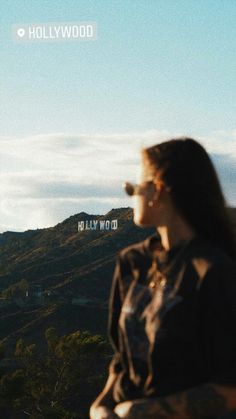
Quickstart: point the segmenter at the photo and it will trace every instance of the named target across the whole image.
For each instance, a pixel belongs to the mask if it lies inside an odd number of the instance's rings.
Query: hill
[[[23,337],[29,341],[33,340],[44,346],[42,338],[45,329],[50,326],[55,326],[60,333],[70,333],[79,329],[106,335],[107,321],[107,305],[116,256],[119,250],[132,243],[142,240],[156,231],[149,228],[142,229],[133,224],[133,212],[131,208],[113,209],[103,216],[87,214],[83,212],[74,215],[53,227],[35,230],[29,230],[23,233],[7,232],[0,234],[0,291],[9,290],[24,280],[29,285],[28,299],[18,295],[2,302],[0,308],[0,339],[5,338],[11,347],[18,337]],[[118,228],[111,230],[88,230],[78,231],[78,223],[84,220],[92,221],[118,220]]]

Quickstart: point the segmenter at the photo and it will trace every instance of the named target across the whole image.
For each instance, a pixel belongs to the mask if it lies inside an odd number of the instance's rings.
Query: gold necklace
[[[166,271],[165,269],[162,273],[158,268],[158,263],[160,263],[160,261],[158,261],[158,257],[156,257],[153,261],[147,277],[148,285],[151,289],[154,289],[158,287],[162,289],[166,289],[167,277],[167,273],[171,272],[171,271],[176,263],[180,258],[180,257],[184,252],[190,243],[191,241],[192,243],[193,238],[189,239],[191,240],[184,241],[185,244],[183,244],[171,263],[167,266]]]
[[[167,278],[158,271],[157,264],[156,260],[155,262],[154,260],[153,265],[155,265],[151,267],[156,271],[151,273],[151,279],[148,285],[149,287],[149,288],[153,289],[157,288],[157,286],[163,289],[166,287]]]

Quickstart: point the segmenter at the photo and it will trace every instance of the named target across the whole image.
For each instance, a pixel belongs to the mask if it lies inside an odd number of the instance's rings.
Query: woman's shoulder
[[[152,264],[153,259],[152,258],[152,247],[160,243],[160,239],[158,235],[152,234],[142,241],[136,242],[125,247],[119,251],[118,256],[118,264],[120,267],[120,272],[122,277],[128,275],[132,275],[132,277],[137,277],[141,278],[146,276],[148,270]]]
[[[197,237],[193,242],[190,247],[189,258],[189,262],[193,267],[198,275],[199,279],[203,279],[206,275],[211,276],[211,275],[215,277],[216,275],[220,277],[235,277],[235,272],[236,264],[234,260],[227,254],[225,250],[220,247],[215,243],[209,241],[201,237]]]
[[[193,239],[192,244],[192,249],[195,256],[205,258],[219,265],[223,263],[229,263],[233,262],[232,258],[228,255],[226,251],[222,248],[215,242],[208,240],[202,236],[198,236]]]
[[[236,308],[235,304],[236,298],[236,262],[222,249],[215,244],[203,241],[201,245],[196,246],[190,259],[191,266],[190,268],[192,273],[194,268],[194,276],[196,279],[196,288],[199,301],[202,301],[205,306],[211,309],[214,309],[216,314],[220,309],[231,313],[236,320]]]
[[[143,240],[129,245],[120,250],[118,254],[121,260],[121,261],[125,261],[136,262],[142,260],[150,260],[152,257],[152,250],[153,248],[161,245],[161,241],[159,236],[156,234],[152,234]]]

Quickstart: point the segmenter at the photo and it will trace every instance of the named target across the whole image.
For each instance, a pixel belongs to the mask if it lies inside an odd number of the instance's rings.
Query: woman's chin
[[[148,219],[148,218],[141,214],[135,214],[134,212],[134,218],[133,220],[136,225],[142,227],[150,226],[152,225]]]

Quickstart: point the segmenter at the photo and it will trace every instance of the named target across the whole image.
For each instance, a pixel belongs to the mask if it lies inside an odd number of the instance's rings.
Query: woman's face
[[[134,215],[134,221],[136,225],[143,226],[153,226],[157,225],[158,221],[158,209],[155,198],[159,199],[158,198],[159,192],[156,185],[152,182],[149,181],[155,177],[142,163],[140,168],[137,174],[137,179],[136,177],[137,184],[141,185],[141,189],[139,194],[132,197],[133,201]],[[153,201],[153,206],[150,205]]]

